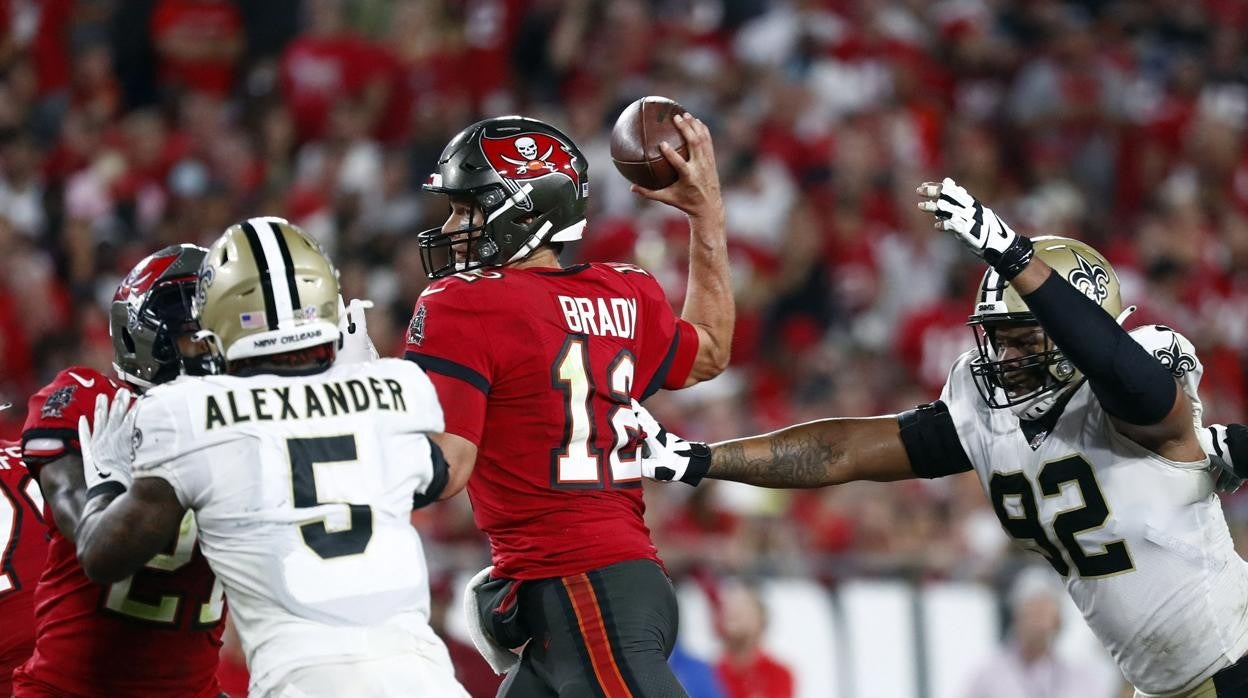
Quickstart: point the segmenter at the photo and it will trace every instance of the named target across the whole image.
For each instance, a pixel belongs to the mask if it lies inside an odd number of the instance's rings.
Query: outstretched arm
[[[772,488],[814,488],[860,480],[893,481],[915,477],[900,435],[899,425],[895,416],[846,419],[825,419],[792,426],[767,434],[713,444],[709,447],[710,461],[705,478],[728,480]]]
[[[886,482],[918,477],[933,478],[967,471],[973,468],[959,439],[952,418],[943,402],[938,401],[897,415],[865,418],[833,418],[807,422],[766,434],[709,445],[685,440],[664,429],[639,403],[632,403],[647,441],[641,465],[644,477],[665,481],[678,480],[695,486],[704,478],[735,481],[770,488],[814,488],[862,480]]]
[[[694,326],[699,340],[698,351],[686,383],[686,387],[714,377],[728,367],[735,312],[726,242],[725,215],[711,134],[704,123],[688,114],[674,116],[674,122],[688,146],[689,159],[685,160],[668,144],[660,146],[664,155],[677,171],[679,180],[662,190],[647,190],[634,185],[632,189],[645,197],[668,204],[685,212],[690,226],[690,252],[688,284],[681,318]]]

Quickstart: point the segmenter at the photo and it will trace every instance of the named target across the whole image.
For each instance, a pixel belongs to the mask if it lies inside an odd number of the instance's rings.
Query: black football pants
[[[665,572],[652,560],[625,561],[573,576],[522,582],[518,593],[519,615],[533,636],[524,650],[520,665],[510,672],[499,690],[498,698],[688,698],[666,661],[674,646],[679,623],[675,593]]]

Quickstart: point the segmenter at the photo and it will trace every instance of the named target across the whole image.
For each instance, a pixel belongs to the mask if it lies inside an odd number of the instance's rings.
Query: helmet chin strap
[[[1040,419],[1049,413],[1056,403],[1065,393],[1069,386],[1061,390],[1043,395],[1026,402],[1014,405],[1009,408],[1013,414],[1021,420],[1032,421]]]
[[[221,340],[217,334],[209,330],[205,330],[196,331],[192,337],[196,341],[202,341],[208,343],[217,360],[211,362],[212,367],[219,371],[223,371],[225,366],[225,349]]]

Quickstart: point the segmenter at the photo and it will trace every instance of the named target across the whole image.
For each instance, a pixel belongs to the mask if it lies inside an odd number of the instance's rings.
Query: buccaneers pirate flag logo
[[[572,180],[578,192],[583,190],[582,183],[574,165],[577,158],[572,153],[570,147],[551,135],[535,132],[528,132],[495,138],[484,134],[480,141],[483,153],[490,164],[502,179],[509,192],[514,194],[522,189],[524,181],[547,176],[562,176]],[[517,204],[520,209],[530,210],[532,205],[527,196]]]

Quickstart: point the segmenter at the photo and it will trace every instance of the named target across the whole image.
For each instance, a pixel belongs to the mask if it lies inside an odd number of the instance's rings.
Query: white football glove
[[[89,425],[86,415],[81,415],[78,424],[78,431],[84,478],[89,497],[110,492],[119,493],[128,489],[132,481],[131,464],[133,456],[132,438],[133,414],[131,410],[132,395],[128,389],[121,389],[114,395],[111,404],[107,395],[102,393],[96,397],[93,423]]]
[[[640,403],[633,399],[632,405],[645,436],[645,446],[642,452],[642,473],[645,478],[661,481],[677,480],[695,487],[704,478],[710,466],[710,449],[705,443],[687,441],[664,429]]]
[[[1214,479],[1217,490],[1228,493],[1236,491],[1243,483],[1245,478],[1235,471],[1235,461],[1248,464],[1248,427],[1240,424],[1214,425],[1197,429],[1197,435],[1202,448],[1210,457],[1209,473]]]
[[[925,182],[915,190],[924,199],[917,204],[921,210],[931,213],[937,218],[936,228],[954,233],[955,237],[996,270],[1008,281],[1022,271],[1033,255],[1033,247],[1029,238],[1017,234],[989,208],[983,205],[952,179],[947,177],[941,183]]]
[[[340,294],[338,300],[340,338],[336,362],[341,363],[359,363],[377,359],[379,355],[371,341],[367,331],[365,310],[374,307],[373,301],[354,299],[346,305]]]

